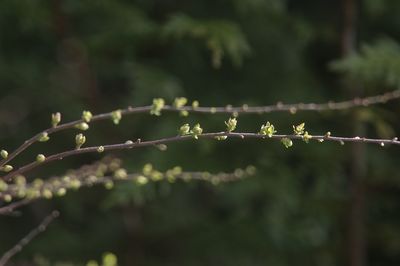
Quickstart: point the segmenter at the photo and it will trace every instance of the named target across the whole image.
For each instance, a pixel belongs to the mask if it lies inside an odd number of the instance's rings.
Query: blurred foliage
[[[332,63],[332,67],[334,70],[348,74],[354,82],[360,83],[362,82],[364,86],[375,88],[373,91],[382,91],[382,87],[396,87],[400,86],[400,47],[398,43],[389,39],[382,39],[372,45],[368,45],[366,44],[362,46],[359,53],[351,55],[350,56]]]
[[[274,104],[278,102],[320,102],[349,99],[348,83],[366,86],[368,95],[398,88],[399,81],[400,2],[395,0],[362,0],[358,25],[361,49],[349,57],[341,58],[341,23],[343,15],[341,1],[247,0],[117,0],[82,1],[64,0],[39,1],[23,0],[2,0],[0,4],[0,131],[1,149],[12,150],[29,137],[50,125],[51,113],[62,112],[63,122],[79,118],[84,109],[95,114],[129,106],[150,105],[153,98],[162,97],[170,104],[175,97],[183,96],[207,106]],[[142,187],[118,184],[112,192],[101,188],[85,189],[51,201],[39,201],[21,209],[21,216],[0,217],[0,254],[9,248],[55,207],[61,211],[60,219],[15,257],[15,262],[43,261],[52,265],[64,261],[79,266],[107,251],[114,251],[121,265],[343,265],[347,259],[347,225],[350,198],[349,175],[353,162],[350,154],[351,146],[297,142],[288,150],[276,141],[229,140],[223,141],[204,141],[169,144],[165,152],[153,148],[115,153],[123,159],[129,171],[136,171],[148,161],[163,170],[180,164],[188,171],[228,172],[252,163],[258,168],[257,177],[231,184],[169,183],[150,183]],[[399,194],[400,189],[397,148],[366,146],[367,175],[365,181],[367,200],[368,265],[398,265],[400,261]],[[400,108],[397,101],[386,105],[341,112],[254,115],[238,117],[237,130],[258,132],[262,124],[271,121],[279,133],[292,132],[292,126],[305,121],[310,135],[330,131],[336,135],[350,135],[355,115],[366,124],[366,135],[391,137],[400,130],[398,119]],[[86,145],[114,143],[136,138],[147,139],[176,135],[180,125],[200,123],[205,131],[225,130],[226,115],[192,115],[185,117],[166,113],[159,117],[146,115],[123,117],[117,127],[111,121],[92,124],[86,133]],[[56,134],[47,142],[34,145],[13,163],[15,167],[34,159],[39,152],[47,155],[74,147],[75,129]],[[100,158],[98,154],[72,157],[31,172],[29,178],[53,176]]]
[[[236,65],[242,64],[242,57],[250,52],[250,49],[246,39],[243,34],[235,24],[230,21],[201,21],[195,20],[183,14],[179,14],[172,17],[164,26],[164,34],[167,36],[171,36],[177,38],[182,38],[186,36],[202,39],[205,39],[206,45],[212,52],[212,63],[215,68],[219,68],[221,65],[223,56],[225,51]]]

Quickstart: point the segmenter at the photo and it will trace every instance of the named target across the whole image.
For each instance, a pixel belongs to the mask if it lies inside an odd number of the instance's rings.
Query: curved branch
[[[286,104],[279,102],[274,105],[250,107],[246,105],[239,107],[233,107],[229,106],[223,107],[197,107],[185,106],[177,108],[173,106],[167,105],[162,108],[163,111],[176,112],[186,111],[193,113],[201,113],[212,114],[216,113],[223,114],[261,114],[273,112],[280,112],[317,111],[342,110],[362,106],[367,106],[384,103],[400,98],[400,90],[397,90],[379,95],[363,98],[357,98],[350,100],[338,102],[329,102],[320,104],[314,103],[306,103]],[[27,140],[6,158],[0,161],[0,168],[9,162],[39,139],[43,133],[51,134],[66,129],[70,129],[85,121],[80,119],[49,128],[35,135],[31,138]],[[152,110],[152,106],[144,106],[142,107],[130,107],[121,110],[121,115],[125,115],[141,113],[148,113]],[[114,113],[110,112],[96,115],[91,118],[91,122],[111,119]]]
[[[15,176],[20,175],[37,167],[57,160],[61,160],[68,157],[80,154],[91,153],[97,153],[100,146],[89,147],[66,151],[48,156],[41,162],[33,162],[21,167],[18,169],[13,171],[2,177],[3,180],[10,181]],[[186,135],[184,136],[177,136],[171,137],[148,141],[138,141],[134,143],[123,143],[107,145],[102,146],[104,151],[131,149],[175,142],[194,139],[191,135]],[[323,135],[316,135],[311,138],[312,140],[321,141],[332,141],[341,143],[350,142],[357,142],[378,144],[382,146],[389,144],[400,145],[400,141],[396,138],[392,139],[376,139],[360,137],[342,137]],[[248,138],[265,139],[269,137],[261,134],[255,133],[220,132],[214,133],[205,133],[197,136],[200,138],[204,138],[208,139],[223,136],[234,138],[246,139]],[[287,138],[293,140],[302,140],[304,136],[298,135],[273,135],[270,139],[280,139]]]

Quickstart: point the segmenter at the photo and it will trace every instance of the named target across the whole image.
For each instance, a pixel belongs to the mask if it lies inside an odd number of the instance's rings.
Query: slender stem
[[[234,173],[227,173],[223,172],[215,174],[211,174],[207,172],[183,172],[173,176],[176,180],[180,179],[186,181],[192,180],[205,181],[224,183],[233,182],[245,178],[254,174],[245,173],[240,175]],[[141,173],[132,173],[134,174],[129,174],[125,177],[123,179],[117,178],[111,175],[96,177],[96,179],[92,180],[87,177],[90,175],[85,175],[79,178],[81,183],[81,187],[90,187],[94,185],[105,184],[109,182],[130,181],[134,181],[141,177],[145,177],[152,181],[152,178]],[[13,212],[14,210],[30,203],[40,199],[44,197],[36,197],[34,198],[26,198],[15,202],[8,205],[4,207],[0,208],[0,215],[6,215]],[[48,186],[45,182],[41,187],[47,187],[52,193],[56,194],[58,189],[63,188],[68,190],[73,188],[67,188],[60,180],[60,185],[56,186],[52,185]],[[10,188],[9,191],[5,191],[0,193],[0,200],[4,194],[8,194],[12,196],[17,196],[18,192]],[[30,187],[34,186],[33,184],[29,184],[27,190]],[[50,182],[55,178],[49,178]]]
[[[281,102],[274,105],[250,107],[247,106],[235,107],[228,106],[224,107],[196,107],[186,106],[179,108],[168,105],[164,106],[162,111],[175,112],[187,111],[193,113],[204,113],[211,114],[215,113],[224,114],[232,114],[236,113],[241,114],[261,114],[273,112],[284,112],[311,111],[346,110],[347,109],[362,106],[367,106],[384,103],[400,98],[400,89],[383,94],[364,98],[355,98],[351,100],[336,102],[329,102],[320,104],[314,103],[307,103],[285,104]],[[0,168],[9,162],[39,139],[43,133],[51,134],[60,131],[72,128],[78,124],[84,122],[82,119],[77,120],[62,124],[55,127],[49,128],[35,135],[27,140],[7,157],[7,158],[0,161]],[[142,107],[131,107],[121,110],[122,115],[145,113],[149,113],[153,106],[144,106]],[[91,122],[104,120],[112,118],[112,112],[92,116]]]
[[[4,266],[10,259],[23,249],[23,247],[27,245],[31,241],[38,235],[46,230],[49,225],[53,220],[59,216],[59,212],[58,211],[54,211],[49,215],[34,229],[27,235],[22,239],[12,248],[3,255],[0,259],[0,266]]]
[[[88,153],[97,153],[100,146],[89,147],[66,151],[48,156],[43,162],[38,163],[36,161],[25,165],[9,173],[1,178],[6,181],[10,181],[13,177],[27,172],[35,168],[56,160],[61,160],[67,157]],[[192,140],[193,136],[187,135],[185,136],[177,136],[171,137],[148,141],[138,141],[134,143],[123,143],[107,145],[102,146],[105,151],[132,149],[136,148],[181,141]],[[392,139],[375,139],[360,137],[339,137],[322,135],[312,136],[312,140],[327,141],[332,141],[341,143],[350,142],[355,142],[372,143],[382,145],[391,144],[400,145],[400,141],[396,138]],[[227,136],[233,138],[245,139],[250,138],[265,139],[267,136],[255,133],[217,132],[213,133],[205,133],[198,136],[200,138],[206,138],[208,139],[220,136]],[[288,138],[294,140],[303,139],[303,136],[295,135],[274,135],[270,138],[277,139]]]
[[[25,198],[25,199],[20,200],[12,203],[6,206],[0,208],[0,215],[4,215],[12,213],[14,210],[28,204],[31,202],[31,199],[29,199]]]

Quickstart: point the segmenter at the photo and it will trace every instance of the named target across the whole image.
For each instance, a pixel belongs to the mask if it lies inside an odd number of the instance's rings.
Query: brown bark
[[[349,258],[349,266],[363,266],[367,265],[366,256],[365,216],[366,210],[366,193],[364,181],[366,174],[366,158],[365,145],[358,143],[351,146],[351,160],[352,164],[349,178],[350,192],[350,196],[347,235]],[[344,0],[343,5],[344,22],[342,38],[342,53],[344,57],[350,55],[355,51],[357,43],[357,30],[358,4],[357,0]],[[357,111],[353,116],[353,133],[357,136],[363,136],[365,132],[365,127],[358,117]],[[348,88],[354,96],[362,94],[362,88],[352,83]]]

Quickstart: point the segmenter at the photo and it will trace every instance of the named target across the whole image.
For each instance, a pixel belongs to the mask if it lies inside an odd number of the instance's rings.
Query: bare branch
[[[173,106],[167,105],[162,108],[163,111],[176,112],[180,112],[185,111],[193,113],[201,113],[212,114],[216,113],[225,114],[261,114],[273,112],[289,112],[293,113],[299,111],[317,111],[342,110],[362,106],[367,106],[385,103],[400,98],[400,89],[383,94],[364,98],[357,98],[350,100],[338,102],[329,102],[320,104],[314,103],[306,103],[286,104],[279,102],[274,105],[250,107],[246,105],[239,107],[233,107],[229,106],[223,107],[197,107],[185,106],[177,108]],[[45,133],[49,135],[59,131],[73,128],[84,121],[82,118],[74,121],[62,124],[45,130],[39,133],[27,140],[7,157],[0,162],[0,168],[9,162],[34,143]],[[153,106],[145,106],[143,107],[130,107],[121,110],[121,115],[144,113],[149,113]],[[90,121],[92,122],[110,119],[113,117],[113,112],[93,115]]]
[[[31,241],[38,235],[46,230],[48,226],[53,220],[59,216],[59,212],[58,211],[54,211],[49,215],[34,229],[27,235],[22,239],[12,248],[3,255],[0,259],[0,266],[4,266],[11,258],[23,249],[23,247],[27,245]]]
[[[0,208],[0,215],[4,215],[11,214],[14,210],[30,203],[32,201],[29,199],[25,199],[27,198],[20,200],[16,202],[14,202],[6,206]]]
[[[194,139],[189,135],[184,136],[177,136],[149,141],[139,141],[132,143],[123,143],[100,146],[95,146],[66,151],[48,156],[41,162],[36,161],[23,166],[18,169],[13,171],[2,177],[3,180],[10,181],[15,176],[20,175],[35,168],[56,160],[61,160],[67,157],[88,153],[97,153],[99,148],[102,147],[104,151],[131,149],[175,142]],[[311,138],[312,140],[321,141],[332,141],[342,143],[351,142],[360,143],[371,143],[383,146],[387,144],[400,145],[398,138],[390,139],[374,139],[362,137],[342,137],[323,135],[316,135]],[[198,136],[199,138],[212,139],[221,136],[225,136],[233,138],[246,139],[251,138],[262,139],[269,138],[263,134],[253,133],[221,132],[220,132],[214,133],[205,133]],[[284,138],[295,140],[302,140],[304,136],[298,135],[274,135],[270,138],[280,140]]]

